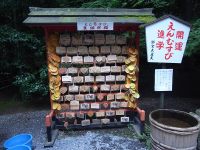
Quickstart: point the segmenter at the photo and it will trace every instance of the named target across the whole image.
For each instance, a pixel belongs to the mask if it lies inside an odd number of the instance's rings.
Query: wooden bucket
[[[199,133],[200,125],[198,121],[198,120],[189,114],[185,112],[176,110],[164,109],[159,109],[150,113],[149,118],[149,119],[151,126],[151,134],[150,132],[151,140],[151,145],[153,150],[195,150],[197,145],[198,131]],[[184,126],[181,125],[186,125]]]

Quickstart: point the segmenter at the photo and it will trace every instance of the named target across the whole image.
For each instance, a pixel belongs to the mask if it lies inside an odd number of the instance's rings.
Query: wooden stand
[[[121,127],[128,126],[126,125],[132,123],[135,130],[138,135],[142,134],[144,130],[145,112],[137,107],[135,108],[111,108],[110,103],[114,101],[106,101],[105,98],[108,94],[112,93],[113,94],[119,93],[119,91],[117,92],[105,92],[101,91],[101,88],[100,88],[102,84],[97,84],[95,80],[94,83],[87,85],[91,88],[94,86],[98,87],[98,89],[97,93],[88,92],[84,93],[80,93],[83,95],[90,94],[88,93],[94,94],[97,98],[97,96],[100,92],[103,96],[105,100],[101,101],[96,100],[84,102],[88,104],[91,105],[92,103],[96,103],[100,105],[100,109],[92,109],[84,110],[79,108],[79,109],[72,110],[70,109],[60,112],[60,114],[64,113],[64,117],[67,114],[73,113],[75,114],[80,113],[84,113],[84,118],[77,118],[76,116],[77,123],[78,124],[74,125],[74,120],[72,120],[76,118],[66,120],[66,117],[63,121],[63,119],[56,118],[56,114],[59,113],[52,109],[51,113],[50,114],[46,116],[47,138],[47,142],[44,147],[49,147],[53,146],[54,143],[58,134],[58,129],[66,129],[65,125],[64,127],[64,122],[67,122],[68,124],[67,128],[76,129],[83,129],[98,128]],[[131,26],[117,25],[114,27],[116,31],[120,29],[122,29],[126,31],[130,30],[136,32],[136,37],[134,38],[128,39],[127,43],[134,43],[135,48],[139,51],[139,28],[136,26]],[[52,26],[44,27],[45,29],[46,39],[47,43],[52,30],[57,32],[62,33],[66,30],[67,27],[67,31],[72,32],[77,32],[75,29],[76,26],[71,25],[66,27],[60,26]],[[105,112],[110,110],[114,111],[119,110],[126,111],[125,115],[114,116],[95,117],[95,114],[91,117],[87,116],[88,111],[89,112],[93,112],[94,114],[97,112]],[[100,123],[94,124],[96,123],[92,123],[92,119],[103,119],[105,118],[110,119],[108,124]],[[128,122],[122,122],[121,123],[120,118],[124,116],[130,117]],[[84,126],[81,123],[82,120],[88,120],[90,121],[90,125]],[[69,84],[66,86],[63,82],[61,86],[65,86],[68,87],[68,91],[67,94],[71,94],[76,95],[81,92],[70,93],[69,91]],[[111,86],[114,85],[122,85],[126,83],[120,84],[115,82],[116,83],[110,82],[106,83]],[[136,88],[137,90],[138,88],[138,73],[136,73],[137,79],[135,82]],[[104,108],[103,105],[105,102],[108,104],[108,108]],[[94,57],[96,56],[102,56],[101,52],[97,55],[90,55]],[[139,58],[137,54],[137,66],[139,66]],[[85,80],[82,84],[78,84],[78,86],[85,85],[86,85]],[[53,100],[50,100],[51,104],[51,108],[53,108]],[[89,66],[96,66],[95,61]],[[116,102],[124,102],[124,100],[117,100],[115,99]],[[110,71],[109,73],[104,73],[103,76],[110,75]],[[70,57],[77,56],[77,54],[73,55],[70,54]],[[121,74],[126,75],[125,71],[120,73]],[[135,104],[136,102],[136,107],[138,102],[136,98]],[[101,64],[100,67],[104,66],[106,64]],[[49,72],[49,82],[51,76]],[[119,75],[119,73],[114,73],[115,75]],[[51,98],[52,94],[50,91],[50,96]],[[63,101],[59,103],[62,105]],[[111,64],[107,64],[107,65],[112,66]],[[92,46],[90,44],[90,46],[86,45],[88,47]],[[84,67],[84,64],[82,64],[82,67]],[[75,76],[79,75],[79,73],[75,75]],[[83,103],[83,102],[80,102],[80,104]],[[65,67],[63,66],[61,65],[61,67]],[[124,92],[126,91],[122,91],[122,93]],[[74,85],[74,82],[73,84],[70,85]],[[85,54],[82,55],[85,56]],[[125,65],[125,63],[122,64]],[[66,103],[69,104],[69,102]],[[72,45],[67,45],[70,46]],[[120,92],[121,94],[121,89]]]
[[[51,79],[60,78],[60,75],[56,72],[58,67],[59,57],[55,55],[65,55],[65,47],[75,47],[71,49],[75,49],[79,46],[85,46],[89,49],[89,55],[94,57],[97,56],[107,56],[112,54],[120,56],[132,57],[131,63],[137,58],[137,64],[126,63],[130,66],[130,65],[134,66],[129,73],[129,81],[135,86],[125,87],[133,89],[128,95],[129,107],[110,108],[111,101],[105,99],[109,93],[116,94],[117,92],[110,91],[101,89],[101,84],[97,84],[95,79],[92,84],[89,85],[91,89],[94,86],[99,89],[94,93],[90,92],[82,93],[80,94],[96,94],[92,96],[98,97],[98,93],[101,93],[102,101],[95,100],[88,102],[88,106],[97,102],[96,109],[80,110],[79,105],[75,107],[76,110],[69,109],[59,112],[61,104],[70,102],[58,102],[59,98],[60,83],[56,81],[56,88],[58,93],[54,94],[54,85],[50,85],[51,89],[50,93],[51,113],[46,116],[47,140],[45,147],[52,147],[58,134],[58,129],[65,129],[66,126],[72,129],[85,129],[96,128],[119,127],[126,126],[131,122],[138,135],[140,135],[144,132],[145,111],[141,110],[137,107],[138,99],[132,99],[139,96],[134,95],[134,91],[138,94],[138,83],[139,77],[137,72],[133,78],[133,69],[139,66],[139,54],[127,55],[120,53],[107,53],[106,49],[102,54],[100,48],[98,54],[98,48],[93,47],[108,46],[116,47],[116,51],[120,50],[116,46],[129,46],[134,48],[130,52],[136,51],[139,52],[139,25],[144,23],[142,20],[148,16],[154,16],[151,9],[147,8],[143,9],[100,9],[96,8],[92,9],[66,8],[34,8],[30,8],[30,13],[28,18],[22,23],[33,26],[39,26],[44,27],[47,46],[47,57],[49,69],[49,83],[51,83]],[[125,111],[126,115],[121,115],[98,117],[96,119],[104,119],[104,121],[95,123],[91,121],[97,117],[94,114],[98,112],[114,111],[118,110]],[[69,113],[77,114],[78,113],[84,113],[85,117],[79,120],[76,116],[76,121],[73,122],[73,118],[66,120],[61,119],[63,116],[69,115]],[[49,36],[56,32],[61,35],[70,33],[71,40],[63,41],[58,43],[58,35]],[[79,58],[76,56],[87,56],[88,54],[84,52],[83,47],[82,52],[79,52],[71,50],[70,54],[67,52],[72,58]],[[126,38],[120,35],[123,33],[129,33],[126,35],[132,36],[132,31],[135,31],[135,37],[130,37]],[[77,24],[83,24],[84,21],[83,31],[77,31]],[[89,57],[87,61],[91,67],[96,66],[94,60],[93,63]],[[124,98],[112,100],[112,102],[125,102],[125,96]],[[109,31],[104,29],[108,29],[106,23],[107,21],[112,22],[107,24],[113,25],[113,31],[109,26]],[[62,46],[60,53],[56,54],[55,47]],[[107,82],[110,86],[117,84],[121,85],[126,83],[115,82],[115,83]],[[97,32],[103,35],[98,35],[96,41],[91,40]],[[114,73],[115,76],[121,74],[126,76],[125,70],[123,73],[119,71]],[[95,29],[102,29],[98,31],[93,30],[98,20],[99,27]],[[83,67],[86,65],[77,59],[77,63]],[[81,124],[83,119],[87,120],[90,124]],[[73,84],[77,86],[89,84],[83,81],[82,84]],[[110,72],[106,72],[100,75],[110,75]],[[55,94],[57,98],[57,102],[53,101]],[[125,43],[121,40],[122,42],[118,39],[127,39]],[[116,64],[116,66],[125,65],[125,63]],[[69,88],[69,85],[62,84],[62,86]],[[78,94],[76,86],[75,93],[72,94]],[[121,90],[120,93],[126,92],[126,90]],[[81,32],[83,39],[79,38]],[[93,31],[85,31],[86,28]],[[105,37],[106,41],[105,43],[102,37]],[[52,59],[57,60],[56,62],[52,62]],[[117,37],[113,41],[113,36]],[[65,44],[63,47],[63,42],[69,43]],[[65,62],[69,58],[64,58]],[[110,64],[105,64],[109,66],[114,66]],[[61,118],[57,117],[58,113],[61,117]],[[89,111],[92,115],[88,115]],[[69,40],[69,35],[66,35]],[[112,78],[107,79],[112,81]],[[83,96],[79,99],[84,99]],[[59,109],[56,105],[59,104]],[[67,124],[64,126],[64,121]],[[85,27],[87,23],[89,26]],[[79,74],[75,73],[77,77]],[[133,80],[130,80],[130,76]],[[71,92],[67,93],[71,95]],[[102,28],[99,26],[103,25]],[[105,101],[107,104],[104,105]]]

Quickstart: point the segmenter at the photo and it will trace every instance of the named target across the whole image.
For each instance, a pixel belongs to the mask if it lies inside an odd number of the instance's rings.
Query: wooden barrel
[[[159,109],[150,113],[149,118],[149,119],[151,126],[151,134],[150,132],[151,140],[151,145],[153,150],[196,150],[198,134],[200,127],[200,125],[197,119],[192,116],[188,113],[182,111],[166,109]]]

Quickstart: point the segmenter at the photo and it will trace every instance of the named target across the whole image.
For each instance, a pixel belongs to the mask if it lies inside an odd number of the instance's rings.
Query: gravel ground
[[[75,137],[70,137],[58,140],[57,139],[53,148],[46,148],[49,150],[62,150],[60,149],[69,150],[146,150],[144,143],[140,143],[139,141],[135,139],[135,140],[128,138],[124,138],[117,136],[112,135],[110,134],[106,134],[96,133],[89,131],[87,131],[85,135],[83,135]]]
[[[56,141],[53,148],[43,148],[46,141],[46,127],[45,116],[50,113],[50,110],[36,111],[30,108],[24,109],[15,107],[15,108],[9,109],[5,111],[0,111],[0,150],[3,148],[3,145],[6,140],[14,136],[19,134],[28,133],[33,135],[32,141],[36,147],[35,150],[77,150],[84,150],[88,149],[93,150],[138,150],[146,150],[145,143],[142,143],[137,140],[130,139],[131,134],[127,128],[125,128],[115,129],[117,128],[92,130],[76,131],[71,135],[68,133],[61,131],[59,133],[59,137]],[[165,108],[171,109],[175,109],[188,112],[195,112],[196,109],[200,108],[200,98],[165,98]],[[146,120],[150,112],[154,110],[159,108],[159,98],[141,98],[138,104],[141,109],[145,110],[146,114]],[[119,134],[121,136],[115,136]]]
[[[46,133],[45,120],[45,116],[51,111],[36,111],[34,112],[18,113],[14,114],[2,115],[0,117],[0,145],[3,147],[4,142],[8,139],[16,135],[21,134],[27,133],[32,135],[33,137],[32,141],[37,148],[37,150],[39,150],[43,149],[45,141],[46,141]]]
[[[49,109],[44,111],[36,111],[32,112],[20,113],[4,115],[0,115],[0,145],[1,145],[0,149],[3,149],[3,145],[6,140],[16,135],[25,133],[32,134],[33,137],[32,142],[33,142],[35,146],[35,150],[44,150],[42,149],[49,150],[84,150],[88,149],[93,150],[146,150],[146,148],[145,143],[141,143],[137,140],[135,140],[128,138],[124,138],[119,136],[115,136],[112,134],[107,134],[93,130],[89,130],[85,131],[83,135],[67,136],[66,135],[61,138],[57,139],[54,145],[54,147],[50,148],[44,148],[44,145],[46,141],[46,135],[45,116],[50,113]],[[62,132],[64,131],[59,131],[59,136],[64,133]]]

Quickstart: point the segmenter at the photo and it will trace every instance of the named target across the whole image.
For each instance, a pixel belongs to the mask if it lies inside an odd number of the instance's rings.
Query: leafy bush
[[[200,46],[199,48],[200,42],[200,19],[199,19],[195,21],[193,25],[193,28],[191,29],[189,37],[187,42],[186,49],[184,54],[185,56],[189,56],[192,55],[192,54],[200,51]]]
[[[1,35],[0,40],[0,63],[1,71],[4,72],[4,71],[9,72],[14,76],[15,80],[13,84],[17,86],[19,86],[19,90],[22,96],[22,99],[28,99],[32,97],[34,93],[39,94],[45,95],[48,93],[47,74],[46,60],[45,45],[45,40],[39,40],[32,34],[27,33],[18,31],[19,30],[14,29],[8,25],[2,25],[0,28]]]
[[[44,96],[48,94],[48,89],[49,91],[48,84],[48,76],[47,67],[44,67],[39,70],[40,71],[36,71],[33,73],[24,73],[21,75],[16,75],[15,78],[15,82],[14,80],[13,84],[20,87],[19,89],[21,93],[23,93],[24,98],[29,99],[33,97],[34,95],[38,94]]]

